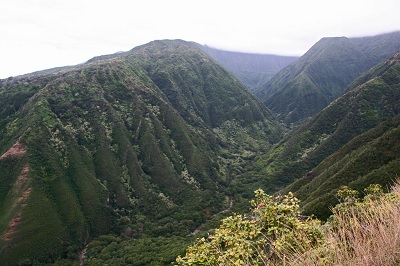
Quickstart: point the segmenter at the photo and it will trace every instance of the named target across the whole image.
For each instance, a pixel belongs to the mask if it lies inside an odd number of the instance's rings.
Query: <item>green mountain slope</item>
[[[236,80],[198,48],[196,44],[177,41],[156,41],[124,53],[95,59],[86,64],[50,72],[0,80],[0,221],[0,260],[11,265],[21,262],[48,262],[65,259],[76,259],[79,250],[95,236],[111,233],[123,234],[136,238],[143,236],[185,236],[215,214],[229,207],[229,183],[237,169],[243,166],[243,158],[254,156],[261,150],[268,150],[271,144],[280,138],[281,130],[272,119],[267,109]]]
[[[400,32],[386,34],[373,37],[350,39],[345,37],[335,38],[323,38],[317,43],[304,55],[299,59],[281,71],[268,82],[255,92],[258,97],[263,100],[268,107],[277,115],[279,119],[286,123],[294,123],[302,121],[315,115],[344,92],[350,83],[359,75],[383,60],[387,59],[400,48]]]
[[[400,116],[396,116],[395,118],[378,126],[355,138],[330,156],[325,159],[316,167],[309,172],[304,176],[287,187],[281,192],[292,191],[301,199],[305,213],[309,214],[313,214],[326,219],[330,214],[330,208],[338,203],[336,194],[340,186],[346,185],[359,190],[362,194],[362,189],[371,184],[380,184],[386,188],[391,187],[398,177],[400,170]]]
[[[282,69],[296,60],[299,57],[289,56],[282,56],[266,54],[257,54],[226,51],[217,49],[206,46],[202,46],[203,50],[229,71],[235,75],[250,91],[253,91],[269,80]]]
[[[399,49],[398,44],[400,37],[400,31],[389,33],[374,36],[354,38],[350,38],[350,41],[362,50],[367,57],[371,60],[369,64],[375,65],[385,60],[390,57]]]
[[[269,152],[258,160],[258,164],[263,170],[266,185],[272,190],[282,188],[300,177],[305,176],[290,187],[296,191],[303,185],[320,196],[327,196],[326,191],[318,191],[318,187],[325,181],[330,184],[332,191],[342,185],[360,178],[359,183],[366,183],[373,180],[363,181],[363,175],[367,175],[370,168],[365,168],[365,172],[360,177],[356,174],[361,165],[357,165],[351,158],[352,149],[343,148],[349,154],[341,152],[337,157],[331,157],[345,145],[349,145],[360,152],[368,148],[359,144],[348,144],[353,140],[368,131],[391,119],[400,113],[400,68],[399,53],[396,53],[392,58],[374,68],[366,74],[370,79],[356,88],[348,92],[333,102],[308,123],[294,130]],[[324,159],[333,164],[340,160],[344,169],[353,170],[355,175],[343,176],[332,183],[328,178],[334,178],[335,172],[324,163]],[[363,163],[373,165],[375,159],[365,157]],[[300,199],[304,199],[309,196],[306,192],[301,192]],[[323,170],[320,178],[316,178],[317,173],[315,169]],[[318,185],[307,185],[312,178]],[[389,162],[382,157],[382,167]],[[387,181],[394,177],[393,173],[384,179]],[[385,137],[383,132],[375,138]],[[316,201],[323,202],[322,198]],[[345,156],[348,160],[342,160]],[[366,142],[361,144],[370,145]],[[389,148],[388,153],[392,153]],[[384,153],[386,148],[381,151]],[[397,141],[392,144],[396,145]]]

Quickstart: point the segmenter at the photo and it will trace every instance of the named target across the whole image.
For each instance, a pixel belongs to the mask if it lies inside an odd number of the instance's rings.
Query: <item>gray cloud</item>
[[[2,12],[0,16],[0,31],[2,38],[0,45],[0,78],[34,71],[52,67],[80,63],[94,56],[129,49],[156,39],[173,39],[178,38],[229,50],[287,55],[300,55],[321,38],[327,36],[367,36],[400,29],[400,17],[397,13],[400,8],[400,0],[344,0],[328,1],[306,0],[286,0],[272,1],[250,0],[213,1],[157,0],[136,1],[120,0],[111,1],[97,0],[80,1],[76,0],[3,0],[0,4]]]

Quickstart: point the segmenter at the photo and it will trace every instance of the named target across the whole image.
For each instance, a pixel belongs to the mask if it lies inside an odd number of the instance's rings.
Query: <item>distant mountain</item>
[[[370,37],[349,39],[345,37],[329,38],[323,38],[312,47],[309,51],[296,61],[282,70],[265,84],[255,91],[255,94],[277,115],[279,119],[286,123],[295,123],[300,122],[313,116],[342,94],[351,82],[361,74],[375,65],[391,56],[395,52],[400,49],[400,32],[397,32]]]
[[[236,79],[194,44],[178,40],[152,42],[127,52],[96,58],[86,64],[24,76],[0,80],[0,260],[3,265],[51,263],[55,261],[76,260],[78,251],[96,236],[112,233],[133,237],[186,236],[214,215],[229,208],[230,182],[241,171],[246,161],[266,150],[281,137],[281,130],[265,107]]]
[[[277,145],[269,152],[258,160],[258,165],[262,166],[265,178],[264,183],[268,185],[273,184],[278,188],[291,184],[281,192],[293,191],[302,200],[307,213],[313,213],[326,218],[329,213],[329,206],[336,204],[335,194],[340,185],[350,185],[357,189],[361,189],[372,183],[379,183],[386,187],[396,179],[400,170],[399,116],[400,112],[400,51],[388,60],[367,72],[360,80],[366,80],[333,102],[310,121],[291,132]]]
[[[269,80],[282,69],[291,63],[298,59],[298,57],[290,56],[284,56],[265,54],[260,54],[237,52],[226,51],[209,47],[210,46],[202,46],[202,49],[219,63],[232,73],[251,91],[253,91]]]
[[[354,38],[350,38],[350,41],[360,48],[364,53],[370,60],[370,64],[375,65],[387,59],[393,55],[398,49],[399,51],[398,45],[400,37],[400,31],[389,33],[374,36]]]

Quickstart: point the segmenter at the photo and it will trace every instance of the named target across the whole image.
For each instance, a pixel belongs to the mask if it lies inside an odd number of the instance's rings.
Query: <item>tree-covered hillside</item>
[[[69,260],[77,260],[78,252],[96,236],[112,233],[134,238],[186,236],[214,215],[229,207],[230,181],[243,165],[246,158],[253,157],[279,139],[281,130],[272,119],[267,109],[234,78],[199,49],[197,45],[181,41],[157,41],[134,49],[130,52],[94,60],[84,65],[8,79],[0,81],[0,223],[0,260],[7,265],[22,263],[39,263]]]

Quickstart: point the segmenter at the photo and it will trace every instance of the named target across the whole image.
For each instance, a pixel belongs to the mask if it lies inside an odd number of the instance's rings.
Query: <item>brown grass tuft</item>
[[[392,189],[392,193],[386,194],[377,199],[368,199],[361,203],[354,206],[350,207],[346,211],[334,209],[333,219],[325,225],[327,240],[325,244],[311,251],[304,253],[300,251],[286,259],[288,262],[282,264],[287,265],[361,265],[365,266],[400,265],[400,185],[396,184]]]

